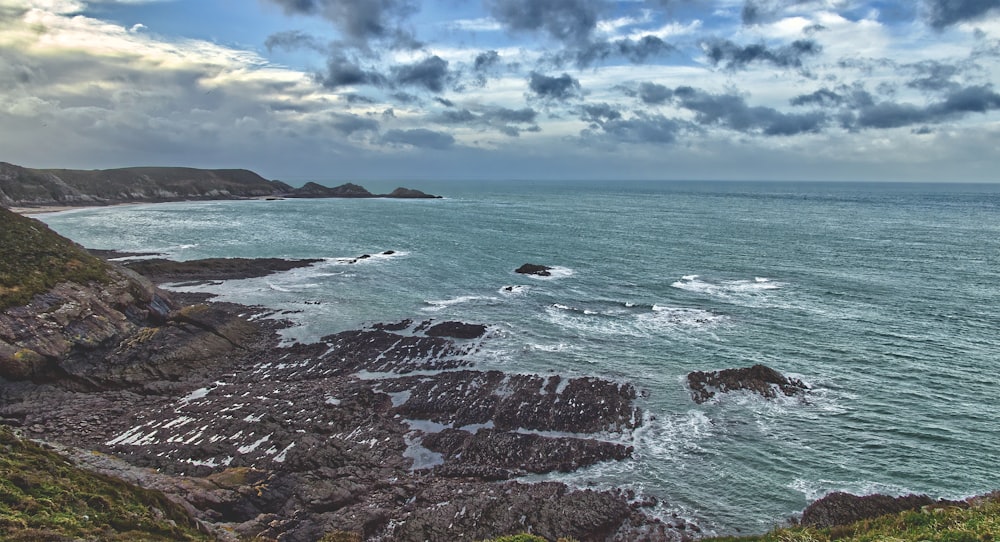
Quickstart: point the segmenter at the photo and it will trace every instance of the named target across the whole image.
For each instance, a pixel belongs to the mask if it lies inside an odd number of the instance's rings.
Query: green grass
[[[108,282],[107,265],[72,242],[58,235],[41,222],[22,216],[0,207],[0,310],[27,304],[34,295],[45,292],[61,282],[70,281],[84,284],[90,281]]]
[[[930,507],[924,510],[909,511],[858,522],[850,525],[819,529],[808,527],[778,528],[764,535],[749,537],[727,537],[707,539],[716,542],[829,542],[837,541],[850,542],[991,542],[1000,540],[1000,493],[977,500],[970,508],[946,507]]]
[[[160,492],[142,489],[119,480],[77,468],[57,454],[14,435],[10,429],[0,426],[0,533],[5,533],[2,540],[57,540],[61,539],[115,541],[137,540],[158,541],[182,541],[213,540],[209,536],[199,533],[194,522],[180,506],[170,501]]]

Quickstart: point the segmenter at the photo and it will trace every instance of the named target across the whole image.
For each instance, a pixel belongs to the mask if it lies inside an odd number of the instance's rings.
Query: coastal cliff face
[[[291,191],[293,188],[283,183],[267,180],[251,171],[239,169],[210,170],[172,167],[168,168],[142,167],[102,170],[31,169],[0,162],[0,202],[5,206],[94,205],[129,202],[151,202],[184,199],[224,199],[271,196]]]
[[[399,188],[388,194],[374,194],[359,185],[348,183],[332,188],[311,182],[297,189],[281,181],[268,180],[251,171],[243,169],[202,169],[175,167],[138,167],[102,170],[35,169],[0,162],[0,207],[26,207],[104,205],[120,203],[291,197],[296,198],[436,198],[417,190]]]
[[[0,309],[0,377],[10,382],[56,382],[73,389],[102,389],[145,385],[150,380],[179,377],[194,371],[199,362],[230,350],[255,329],[248,323],[203,307],[180,307],[146,278],[130,270],[101,261],[73,243],[55,234],[41,223],[0,208]]]

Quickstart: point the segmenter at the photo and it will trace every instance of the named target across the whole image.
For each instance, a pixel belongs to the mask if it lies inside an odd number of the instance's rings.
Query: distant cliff
[[[357,185],[349,183],[334,188],[330,188],[311,182],[300,188],[295,188],[281,181],[269,180],[251,171],[242,169],[202,169],[175,167],[141,167],[99,170],[34,169],[0,162],[0,207],[17,207],[105,205],[118,203],[232,199],[272,197],[329,198],[360,198],[381,197],[404,198],[435,198],[416,190],[399,188],[389,194],[376,195]]]

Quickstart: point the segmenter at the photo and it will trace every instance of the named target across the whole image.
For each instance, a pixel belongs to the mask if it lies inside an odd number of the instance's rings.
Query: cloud
[[[814,4],[813,8],[822,9],[827,9],[831,7],[831,4],[844,4],[845,0],[746,0],[741,11],[741,18],[744,25],[754,25],[771,20],[778,17],[786,9],[791,7],[802,6],[809,7],[810,4]]]
[[[941,62],[933,60],[928,60],[913,64],[907,65],[920,76],[905,83],[908,87],[920,90],[932,92],[940,91],[956,87],[958,84],[951,79],[960,73],[960,68],[958,65]]]
[[[293,50],[298,49],[309,49],[321,52],[327,52],[327,47],[318,38],[298,30],[293,30],[273,34],[265,40],[265,47],[270,51],[277,49]]]
[[[464,125],[474,127],[493,129],[512,137],[517,137],[523,132],[535,132],[541,130],[536,122],[538,114],[533,108],[512,109],[497,107],[487,107],[473,112],[468,109],[452,110],[445,111],[436,118],[437,123],[455,125]]]
[[[449,134],[421,128],[416,129],[402,130],[396,129],[388,131],[381,137],[381,141],[385,144],[394,145],[405,145],[420,148],[424,148],[442,150],[450,148],[454,145],[455,141],[454,137]]]
[[[396,66],[391,69],[394,82],[399,85],[421,87],[436,93],[442,92],[449,75],[447,61],[435,55],[412,64]]]
[[[418,10],[418,5],[410,0],[269,0],[281,6],[287,14],[320,15],[332,23],[342,34],[345,39],[356,44],[365,45],[371,40],[388,40],[398,46],[411,47],[415,41],[410,33],[401,27],[404,21]]]
[[[801,68],[803,57],[818,54],[822,48],[819,43],[812,39],[797,40],[786,46],[775,48],[769,48],[763,43],[741,46],[729,40],[721,39],[709,39],[701,42],[701,46],[712,65],[717,66],[722,65],[726,69],[733,70],[746,69],[749,64],[757,62],[766,62],[782,68]]]
[[[963,118],[971,114],[983,114],[1000,109],[1000,96],[991,85],[975,85],[966,87],[950,86],[939,100],[923,105],[885,100],[879,101],[869,92],[857,85],[850,87],[842,87],[837,90],[821,89],[810,94],[797,96],[791,100],[792,105],[812,105],[832,109],[844,127],[853,130],[878,129],[889,129],[909,126],[935,124]]]
[[[589,123],[589,127],[580,133],[585,140],[594,139],[616,143],[645,144],[671,144],[677,141],[679,135],[686,126],[686,123],[657,114],[640,111],[633,112],[632,116],[627,118],[615,108],[607,104],[596,104],[582,107],[581,119]]]
[[[926,16],[929,24],[934,28],[940,30],[952,25],[967,21],[980,19],[992,11],[1000,9],[1000,0],[925,0]]]
[[[564,72],[561,76],[555,77],[547,76],[533,71],[529,75],[529,87],[532,92],[541,99],[564,101],[581,96],[581,86],[579,81],[568,74]]]
[[[340,133],[344,135],[351,135],[357,132],[377,132],[379,128],[379,124],[376,120],[351,114],[334,114],[332,124],[335,129]]]
[[[547,60],[557,67],[562,67],[572,63],[578,67],[583,68],[612,59],[622,58],[636,64],[640,64],[651,58],[664,55],[672,52],[677,49],[656,36],[647,35],[635,40],[628,38],[611,41],[595,41],[587,43],[581,43],[549,56]]]
[[[567,43],[584,43],[589,42],[600,18],[600,14],[608,8],[607,3],[603,0],[487,0],[486,5],[493,17],[511,32],[541,32],[559,41]]]
[[[639,85],[638,96],[643,103],[650,105],[656,105],[663,104],[673,96],[673,91],[665,86],[650,82],[644,82]]]
[[[821,112],[814,112],[799,114],[782,112],[769,107],[747,105],[744,97],[733,94],[714,94],[687,86],[681,86],[673,90],[674,99],[677,105],[695,113],[696,122],[701,125],[726,127],[744,133],[759,133],[770,136],[786,136],[811,132],[818,132],[829,118]]]
[[[361,67],[356,60],[350,58],[342,52],[338,51],[330,54],[327,59],[326,71],[317,75],[317,79],[325,88],[336,89],[347,86],[369,85],[378,87],[383,86],[387,83],[386,77],[373,70],[367,70]]]

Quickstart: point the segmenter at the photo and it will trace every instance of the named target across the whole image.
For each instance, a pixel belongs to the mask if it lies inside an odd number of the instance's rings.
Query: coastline
[[[623,491],[574,488],[558,482],[524,483],[525,475],[569,471],[631,456],[632,448],[607,436],[629,434],[642,420],[632,385],[587,377],[564,379],[557,375],[512,374],[476,368],[467,356],[491,337],[487,325],[431,320],[387,323],[328,336],[317,343],[279,347],[280,312],[163,292],[137,275],[121,274],[112,265],[113,285],[55,288],[45,298],[46,308],[32,305],[0,314],[0,327],[23,329],[24,349],[32,345],[31,330],[47,327],[48,310],[56,305],[82,307],[67,347],[72,354],[53,360],[30,357],[29,378],[5,372],[19,384],[3,393],[3,423],[19,427],[27,437],[114,456],[128,463],[97,462],[96,470],[166,493],[214,531],[292,540],[316,540],[331,532],[346,531],[364,539],[409,540],[444,539],[477,540],[528,531],[553,539],[569,536],[582,541],[612,538],[678,541],[701,529],[678,518],[668,524],[650,514],[657,502]],[[172,263],[160,261],[161,277],[222,280],[247,274],[247,267],[221,271],[209,261],[200,277],[192,262],[175,262],[177,272],[162,269]],[[255,274],[284,269],[290,262],[260,259]],[[139,328],[126,323],[125,314],[148,316]],[[99,336],[108,347],[76,348],[73,344],[97,344]],[[141,300],[133,296],[137,289],[146,288]]]

